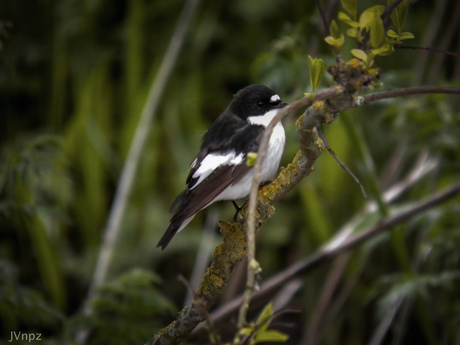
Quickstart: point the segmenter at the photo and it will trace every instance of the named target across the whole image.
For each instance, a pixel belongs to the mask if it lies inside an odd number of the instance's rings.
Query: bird
[[[235,201],[249,196],[254,173],[252,165],[247,163],[249,153],[257,153],[265,129],[278,112],[288,104],[282,101],[279,95],[267,86],[254,84],[247,86],[236,93],[227,108],[221,113],[202,138],[200,150],[191,163],[186,181],[186,189],[178,195],[170,207],[170,211],[173,215],[166,231],[159,241],[157,246],[164,250],[175,235],[183,229],[193,219],[196,214],[216,201],[231,200],[237,208]],[[273,179],[277,173],[284,149],[286,137],[283,125],[279,121],[273,130],[270,138],[267,153],[262,169],[261,184],[265,184]]]

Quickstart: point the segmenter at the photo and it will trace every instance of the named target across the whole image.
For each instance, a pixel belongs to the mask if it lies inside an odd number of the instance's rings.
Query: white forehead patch
[[[276,103],[280,101],[281,101],[281,99],[279,95],[275,94],[276,95],[271,96],[270,101],[270,103]]]

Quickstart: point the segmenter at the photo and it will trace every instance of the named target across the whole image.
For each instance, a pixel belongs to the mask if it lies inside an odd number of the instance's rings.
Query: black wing
[[[178,196],[172,205],[170,211],[175,213],[171,219],[170,224],[163,237],[159,241],[158,246],[164,249],[175,235],[183,223],[193,216],[198,212],[212,203],[214,199],[228,187],[237,183],[252,168],[247,166],[246,161],[246,152],[257,152],[263,134],[264,126],[245,125],[237,129],[231,137],[226,139],[221,138],[220,142],[220,146],[209,144],[210,136],[204,136],[201,150],[188,176],[187,180],[188,188]],[[225,152],[231,149],[237,154],[245,153],[243,161],[238,165],[221,165],[202,181],[198,184],[195,183],[200,177],[193,177],[193,175],[199,167],[201,162],[207,154],[220,151]],[[221,125],[225,125],[226,121],[222,121],[218,128],[222,130]],[[217,132],[210,134],[215,136]]]

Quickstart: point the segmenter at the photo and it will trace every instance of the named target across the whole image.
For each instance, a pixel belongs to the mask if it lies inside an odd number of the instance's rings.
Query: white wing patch
[[[234,150],[223,153],[211,153],[206,156],[201,162],[199,167],[191,177],[195,179],[198,179],[195,183],[190,189],[194,188],[198,185],[220,166],[229,165],[237,165],[242,162],[244,157],[243,154],[236,155]]]

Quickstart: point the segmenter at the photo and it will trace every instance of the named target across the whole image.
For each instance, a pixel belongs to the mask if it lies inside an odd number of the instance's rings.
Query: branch
[[[393,48],[398,49],[417,50],[423,50],[440,53],[451,56],[456,57],[454,58],[460,59],[460,55],[455,53],[439,49],[429,47],[419,46],[399,46],[397,45]]]
[[[425,86],[423,87],[413,87],[395,90],[386,91],[370,95],[363,97],[363,101],[362,104],[367,104],[375,102],[380,100],[397,97],[421,94],[460,94],[460,87],[433,87]]]
[[[224,238],[222,243],[215,249],[211,265],[203,278],[196,295],[204,304],[206,311],[211,308],[226,286],[237,263],[246,257],[246,233],[248,240],[248,246],[254,246],[255,234],[274,213],[273,204],[282,198],[306,176],[313,170],[313,165],[322,152],[323,146],[317,130],[324,124],[331,124],[340,112],[350,109],[362,104],[356,97],[357,91],[373,82],[377,76],[373,71],[364,70],[357,60],[354,59],[347,63],[343,63],[337,66],[331,66],[328,70],[335,80],[337,85],[316,94],[314,98],[303,98],[293,103],[279,112],[267,127],[262,138],[254,171],[254,178],[249,201],[243,208],[241,212],[242,218],[239,222],[233,223],[221,221],[219,225]],[[300,150],[289,165],[281,171],[275,181],[270,184],[259,189],[261,169],[265,158],[270,136],[276,124],[283,118],[289,115],[299,115],[308,105],[311,105],[303,115],[299,117],[297,121],[299,145]],[[179,314],[177,319],[155,336],[148,344],[177,344],[184,339],[204,318],[201,310],[194,305],[185,307]],[[337,254],[333,250],[327,251],[322,251],[310,259],[313,263],[307,263],[307,267],[313,266]],[[287,272],[302,272],[296,265]],[[249,291],[246,301],[251,299],[252,291]],[[347,244],[342,251],[348,249],[353,245]],[[241,299],[235,303],[235,309],[241,303]],[[282,285],[285,281],[278,281],[277,286]],[[242,315],[246,313],[246,306],[243,307]],[[252,249],[251,257],[254,258],[254,247]],[[270,290],[272,285],[264,285]],[[254,296],[261,296],[259,291]]]
[[[439,205],[459,195],[460,195],[460,183],[456,183],[443,191],[423,201],[416,204],[410,208],[378,222],[374,225],[357,235],[339,243],[334,238],[329,241],[329,244],[307,258],[296,263],[280,273],[267,280],[253,296],[253,303],[256,304],[262,299],[266,299],[267,295],[271,295],[282,286],[293,279],[309,272],[323,264],[325,264],[339,255],[354,248],[368,240],[386,231],[390,230],[394,227],[419,215],[426,211]],[[211,318],[215,324],[220,323],[227,317],[235,312],[242,301],[242,297],[238,297],[230,302],[219,310],[211,314]],[[201,326],[194,335],[194,337],[198,336],[201,330]]]

